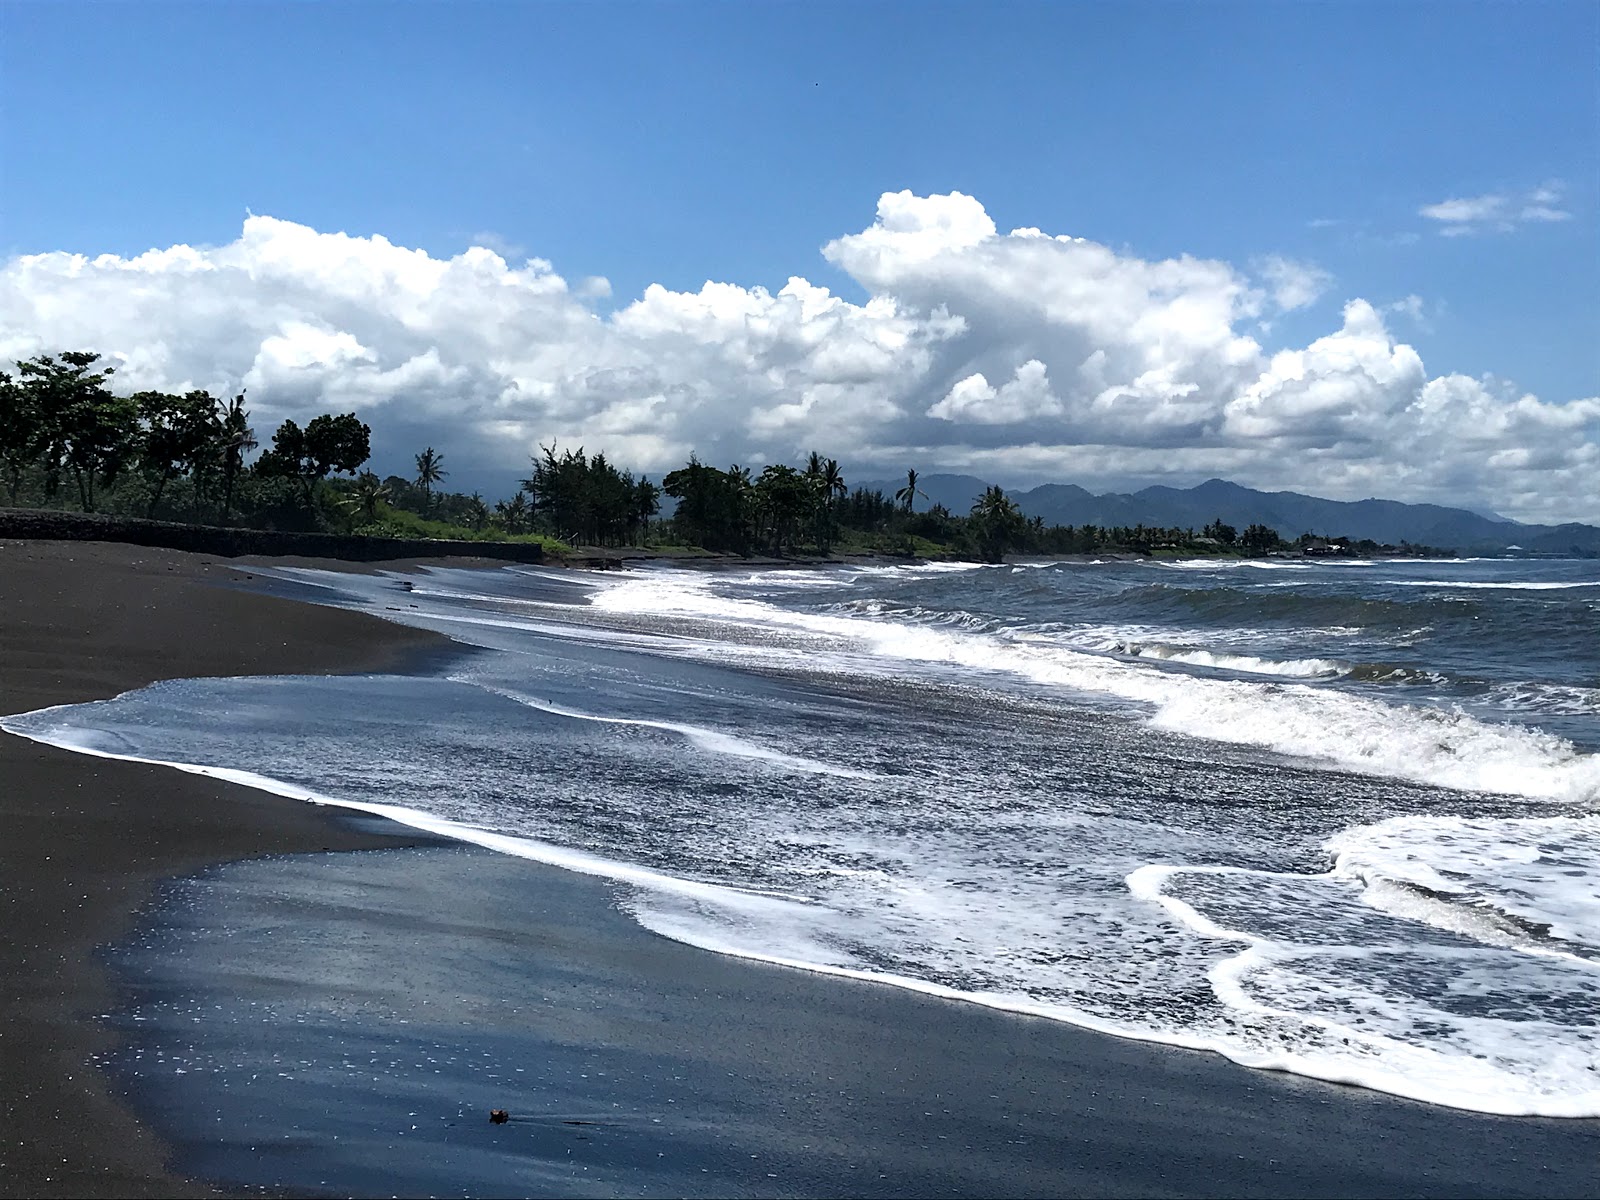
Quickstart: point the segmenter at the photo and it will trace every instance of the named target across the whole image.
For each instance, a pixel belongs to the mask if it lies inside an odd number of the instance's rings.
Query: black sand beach
[[[904,991],[716,956],[651,935],[617,911],[606,883],[166,770],[85,758],[0,735],[5,913],[1,1176],[6,1194],[207,1194],[207,1179],[236,1190],[267,1185],[295,1193],[931,1195],[1600,1195],[1600,1122],[1492,1118],[1432,1107]],[[439,647],[436,639],[361,617],[219,587],[234,572],[187,556],[123,546],[5,543],[0,550],[0,708],[8,712],[104,696],[165,676],[379,669]],[[204,1065],[192,1074],[143,1071],[116,1047],[119,1022],[98,1016],[133,1004],[157,1018],[139,1037]],[[112,953],[125,984],[120,993],[94,951],[138,931],[141,943]],[[246,1087],[253,1066],[277,1061],[284,1079]],[[514,1113],[502,1127],[486,1121],[495,1106]],[[223,867],[213,864],[265,855],[292,855]],[[135,920],[157,887],[163,902]]]
[[[415,842],[410,832],[368,833],[330,812],[157,767],[92,759],[0,733],[0,929],[0,1005],[0,1190],[9,1195],[208,1195],[208,1190],[165,1173],[165,1151],[87,1063],[110,1039],[95,1017],[114,1003],[115,989],[94,957],[95,948],[123,936],[155,881],[221,861],[263,854]],[[392,666],[442,643],[431,635],[238,590],[236,570],[203,557],[117,543],[0,541],[0,711],[8,713],[102,698],[171,676],[363,670]]]
[[[225,868],[173,892],[165,925],[124,960],[139,984],[145,1055],[138,1088],[157,1110],[206,1135],[181,1144],[178,1161],[212,1177],[339,1194],[813,1196],[1545,1196],[1594,1194],[1598,1123],[1488,1119],[1290,1076],[1245,1070],[1214,1055],[1174,1050],[907,991],[714,955],[651,934],[614,909],[615,889],[601,881],[469,846],[280,859]],[[504,1127],[486,1121],[493,1107],[514,1115]]]

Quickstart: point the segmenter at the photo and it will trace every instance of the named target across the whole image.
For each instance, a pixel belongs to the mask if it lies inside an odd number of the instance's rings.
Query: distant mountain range
[[[1405,541],[1469,553],[1516,553],[1600,556],[1600,528],[1588,524],[1531,525],[1457,508],[1374,499],[1351,502],[1329,500],[1293,492],[1263,492],[1216,478],[1186,490],[1157,485],[1132,493],[1095,494],[1073,484],[1047,484],[1029,490],[1008,492],[1028,517],[1042,517],[1047,525],[1151,526],[1199,529],[1217,518],[1240,529],[1259,521],[1291,540],[1303,532],[1396,544]],[[919,486],[929,499],[917,501],[919,510],[937,502],[963,516],[989,484],[970,475],[935,474],[919,477]],[[891,495],[905,483],[903,478],[893,481],[866,481],[857,486]]]

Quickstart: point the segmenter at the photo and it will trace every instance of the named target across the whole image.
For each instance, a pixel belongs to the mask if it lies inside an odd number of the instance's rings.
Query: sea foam
[[[979,633],[885,615],[870,617],[790,611],[762,601],[719,594],[710,578],[658,572],[612,582],[594,595],[592,607],[607,612],[685,616],[809,634],[818,640],[818,666],[841,640],[855,646],[856,654],[834,657],[839,669],[894,671],[894,663],[912,662],[1007,674],[1042,685],[1110,696],[1149,707],[1151,724],[1176,733],[1258,747],[1335,764],[1349,770],[1464,789],[1574,801],[1600,798],[1600,758],[1578,751],[1569,741],[1535,729],[1489,723],[1459,711],[1390,703],[1370,697],[1297,685],[1196,678],[1074,649],[1058,635],[1021,630]]]
[[[1217,1051],[1237,1061],[1488,1112],[1599,1116],[1595,975],[1599,863],[1593,759],[1553,735],[1361,694],[1345,675],[1295,677],[1303,662],[1348,658],[1255,649],[1260,630],[1008,619],[984,609],[983,587],[1032,588],[1050,573],[969,568],[972,589],[956,573],[892,567],[851,575],[865,594],[846,599],[835,575],[650,571],[559,580],[515,572],[505,597],[494,579],[429,573],[400,606],[397,580],[334,581],[326,598],[488,647],[447,679],[197,680],[146,689],[111,702],[7,719],[3,728],[94,754],[170,764],[314,802],[333,803],[619,883],[621,906],[651,930],[708,950],[926,991],[1148,1040]],[[1130,654],[1130,643],[1211,654],[1210,661]],[[339,782],[308,787],[275,779],[291,759],[303,779]],[[1184,738],[1149,737],[1128,716]],[[1385,782],[1445,783],[1457,794]]]

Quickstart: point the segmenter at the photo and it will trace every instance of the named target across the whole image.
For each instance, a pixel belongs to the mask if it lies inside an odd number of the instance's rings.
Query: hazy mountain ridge
[[[1007,492],[1029,517],[1042,517],[1047,525],[1148,526],[1200,528],[1217,518],[1240,529],[1259,521],[1290,540],[1305,532],[1396,544],[1404,541],[1467,552],[1496,553],[1511,551],[1589,556],[1600,555],[1600,528],[1588,524],[1532,525],[1452,507],[1371,498],[1359,501],[1336,501],[1294,492],[1265,492],[1213,478],[1188,490],[1156,485],[1131,493],[1094,494],[1076,484],[1052,484]],[[936,503],[964,515],[989,484],[971,475],[932,474],[919,477],[919,508]],[[893,495],[903,481],[864,481],[860,486]]]

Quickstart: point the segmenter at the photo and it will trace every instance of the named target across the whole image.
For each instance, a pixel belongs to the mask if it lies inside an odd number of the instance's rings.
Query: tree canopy
[[[352,413],[335,416],[325,414],[312,419],[303,431],[294,420],[285,420],[274,435],[271,448],[255,463],[257,472],[268,477],[274,476],[296,480],[304,490],[305,502],[310,505],[315,486],[334,472],[354,473],[370,458],[370,428]]]
[[[615,464],[605,454],[541,444],[517,493],[494,502],[444,490],[444,455],[430,445],[413,455],[414,475],[380,477],[368,468],[372,430],[353,413],[315,415],[304,425],[284,419],[261,454],[243,393],[219,399],[204,391],[115,393],[110,384],[116,368],[91,351],[72,350],[16,362],[14,373],[0,372],[0,475],[10,502],[169,517],[293,528],[321,528],[430,537],[522,537],[606,547],[657,541],[741,554],[826,554],[836,547],[877,553],[963,555],[994,563],[1016,553],[1370,553],[1396,549],[1304,534],[1291,545],[1265,524],[1252,524],[1241,533],[1218,517],[1197,534],[1190,528],[1051,526],[1026,517],[1000,487],[989,487],[964,516],[937,504],[918,512],[921,475],[912,467],[892,496],[875,489],[849,489],[837,459],[812,449],[799,467],[781,462],[716,468],[694,455],[658,483]],[[1430,548],[1403,546],[1401,552],[1423,553]]]

